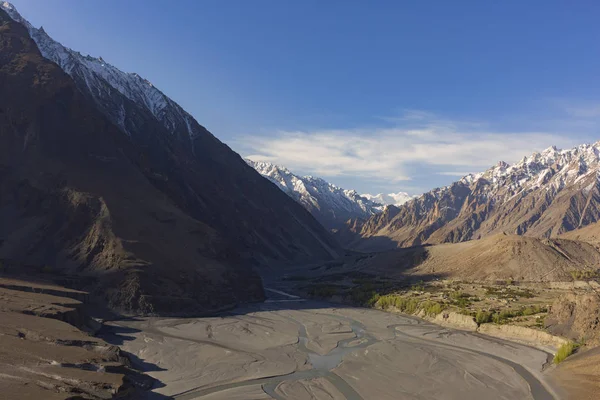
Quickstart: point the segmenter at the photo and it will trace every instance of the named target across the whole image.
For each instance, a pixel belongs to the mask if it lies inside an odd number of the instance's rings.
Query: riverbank
[[[549,357],[546,353],[530,347],[439,326],[420,319],[374,310],[333,305],[329,303],[288,299],[285,303],[276,301],[240,308],[219,317],[179,319],[152,318],[111,323],[116,331],[114,339],[122,338],[122,348],[155,368],[146,372],[160,383],[154,391],[157,395],[172,396],[176,399],[349,399],[397,399],[400,393],[406,398],[433,399],[492,399],[511,398],[543,400],[557,397],[547,383],[547,375],[541,370]]]

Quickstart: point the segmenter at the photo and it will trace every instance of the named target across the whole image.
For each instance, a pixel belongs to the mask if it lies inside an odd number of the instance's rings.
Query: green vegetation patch
[[[307,287],[307,292],[311,297],[315,297],[326,298],[331,297],[341,292],[342,289],[343,288],[337,285],[325,284],[315,284]]]
[[[496,311],[490,311],[480,310],[475,313],[471,313],[467,312],[466,315],[473,315],[478,325],[492,322],[498,324],[503,324],[514,318],[524,316],[530,316],[547,312],[547,308],[539,305],[533,305],[531,306],[523,307],[519,309],[508,309]],[[536,326],[540,325],[543,329],[544,318],[542,317],[536,321]]]
[[[380,296],[375,303],[375,306],[384,310],[388,309],[393,307],[406,314],[415,314],[422,310],[428,316],[433,317],[441,313],[446,307],[445,305],[439,302],[431,300],[421,301],[414,297],[410,297],[393,294]]]
[[[472,302],[471,300],[472,296],[470,294],[464,293],[461,291],[455,291],[450,293],[451,303],[461,309],[465,309],[470,306],[471,306]]]
[[[479,325],[486,323],[492,322],[493,317],[494,313],[481,310],[476,313],[475,318],[476,323]]]
[[[600,270],[587,269],[585,270],[576,270],[570,271],[570,274],[574,281],[575,280],[584,280],[582,281],[600,279]]]
[[[558,350],[554,357],[553,362],[556,364],[558,364],[565,360],[566,358],[575,352],[575,351],[579,346],[579,345],[573,342],[570,342],[563,344]]]
[[[500,288],[487,286],[484,287],[487,296],[493,296],[501,299],[518,298],[531,298],[535,297],[535,293],[531,289],[523,288],[525,289],[513,288]]]

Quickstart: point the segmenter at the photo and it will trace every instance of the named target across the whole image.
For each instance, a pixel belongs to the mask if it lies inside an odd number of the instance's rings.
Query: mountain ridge
[[[541,152],[536,152],[511,165],[501,162],[481,173],[467,175],[447,186],[434,189],[398,207],[398,212],[391,218],[380,220],[375,216],[359,224],[355,222],[347,231],[345,244],[356,249],[380,249],[379,245],[387,241],[384,248],[401,247],[423,244],[434,244],[465,241],[503,232],[542,237],[556,236],[600,220],[600,190],[599,178],[600,162],[600,142],[593,144],[584,144],[568,150],[560,150],[553,146]]]
[[[396,193],[390,193],[386,194],[382,193],[379,193],[375,195],[367,194],[362,194],[362,196],[370,200],[383,205],[388,205],[399,206],[419,196],[416,195],[410,195],[406,192],[398,192]]]
[[[246,159],[247,163],[265,177],[275,184],[281,190],[299,203],[315,216],[327,229],[334,230],[342,227],[347,220],[355,218],[367,218],[383,210],[384,205],[374,202],[354,190],[344,189],[330,183],[321,178],[310,176],[301,176],[294,174],[285,167],[262,161],[254,161]]]
[[[171,100],[160,110],[149,100],[132,101],[73,51],[63,52],[64,47],[27,23],[9,3],[0,3],[1,50],[0,78],[6,95],[0,103],[0,192],[0,258],[35,265],[44,265],[60,273],[89,275],[101,283],[91,291],[100,296],[106,296],[110,306],[128,313],[181,313],[187,310],[206,311],[243,301],[255,301],[263,298],[262,285],[253,267],[279,266],[336,258],[340,246],[309,213],[252,169],[239,156],[200,125]],[[40,47],[62,50],[43,54]],[[141,82],[137,75],[127,74],[126,78]],[[94,65],[104,60],[95,58]]]

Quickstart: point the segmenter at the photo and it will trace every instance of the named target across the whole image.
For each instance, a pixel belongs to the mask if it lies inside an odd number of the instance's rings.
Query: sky
[[[245,0],[109,0],[97,1],[65,0],[12,0],[18,11],[36,27],[43,26],[49,35],[66,46],[103,59],[125,71],[138,73],[180,104],[215,135],[243,156],[287,166],[293,173],[320,176],[341,187],[370,193],[406,191],[413,195],[451,183],[467,173],[482,171],[502,160],[510,163],[553,145],[564,148],[600,140],[600,23],[600,2],[582,0],[574,2],[546,0],[461,1]]]

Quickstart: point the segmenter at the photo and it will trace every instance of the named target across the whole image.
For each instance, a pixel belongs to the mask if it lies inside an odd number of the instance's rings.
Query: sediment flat
[[[160,382],[154,389],[155,394],[181,399],[299,399],[395,400],[400,399],[531,399],[538,400],[557,399],[542,368],[548,361],[548,354],[537,349],[476,334],[444,328],[416,318],[369,309],[355,308],[297,299],[297,301],[272,301],[237,309],[218,317],[181,319],[155,318],[112,322],[115,332],[113,340],[120,340],[123,349],[137,356],[144,364],[148,373]]]

